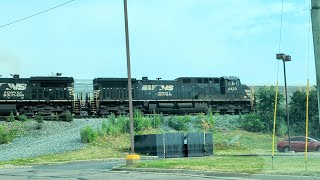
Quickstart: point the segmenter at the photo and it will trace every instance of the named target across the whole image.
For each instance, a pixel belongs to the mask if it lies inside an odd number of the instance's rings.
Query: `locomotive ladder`
[[[74,112],[77,116],[78,115],[80,114],[80,101],[79,100],[75,100],[74,105]]]
[[[91,113],[94,114],[98,113],[97,112],[96,107],[96,100],[90,100],[91,109]]]

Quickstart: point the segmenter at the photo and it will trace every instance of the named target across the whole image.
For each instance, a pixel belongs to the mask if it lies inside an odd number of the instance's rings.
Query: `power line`
[[[0,29],[6,27],[17,23],[31,18],[47,12],[63,6],[70,3],[74,1],[77,1],[75,0],[70,0],[68,1],[63,3],[50,8],[37,13],[31,15],[20,19],[14,21],[0,26]]]

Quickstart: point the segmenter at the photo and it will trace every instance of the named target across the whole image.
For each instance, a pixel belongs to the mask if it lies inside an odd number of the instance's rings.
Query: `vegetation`
[[[169,127],[177,131],[182,131],[187,132],[189,128],[188,129],[189,125],[190,121],[191,121],[190,116],[172,116],[168,118],[166,123],[168,126]]]
[[[320,176],[319,169],[320,167],[319,158],[315,158],[309,159],[308,164],[308,171],[305,170],[305,164],[303,156],[299,157],[274,157],[274,169],[272,169],[271,156],[267,157],[257,156],[258,157],[230,156],[221,156],[219,157],[189,158],[185,158],[163,159],[155,161],[143,161],[136,165],[136,167],[141,168],[153,168],[176,169],[185,169],[198,170],[220,172],[234,172],[238,173],[261,174],[278,174],[314,176]]]
[[[98,134],[96,130],[95,130],[91,127],[89,126],[87,126],[85,127],[80,130],[80,134],[81,142],[84,143],[89,143],[94,142],[97,138]]]
[[[295,91],[291,97],[291,100],[289,104],[290,116],[290,126],[292,129],[293,134],[297,134],[301,135],[305,134],[306,111],[306,92],[304,91]],[[309,131],[310,135],[314,137],[319,137],[320,135],[319,133],[320,127],[319,125],[318,110],[317,91],[315,90],[311,90],[309,96]]]
[[[25,124],[22,122],[17,121],[13,122],[10,122],[5,124],[1,124],[0,127],[0,144],[4,144],[12,142],[15,138],[23,135],[24,133],[25,135]]]
[[[15,137],[15,131],[11,129],[8,128],[8,127],[1,125],[0,126],[0,144],[3,144],[11,142]]]
[[[29,120],[29,118],[25,115],[19,115],[18,118],[19,121],[24,122]]]
[[[263,132],[265,129],[265,123],[262,122],[264,121],[261,121],[259,114],[255,113],[250,113],[252,114],[245,115],[242,119],[242,117],[240,118],[241,128],[247,131],[252,132]]]
[[[65,112],[64,117],[64,121],[70,122],[73,121],[73,115],[72,114],[69,110]]]
[[[258,118],[265,127],[264,128],[264,132],[268,132],[268,133],[272,132],[273,128],[274,113],[275,101],[276,89],[272,86],[268,87],[264,86],[265,87],[260,88],[257,93],[257,103],[256,107]],[[281,105],[284,99],[282,94],[278,93],[277,104],[277,116],[278,122],[282,121],[284,119],[285,115],[284,110]],[[254,118],[255,121],[257,121],[257,118]]]
[[[15,117],[12,111],[11,111],[10,115],[6,118],[6,121],[9,122],[14,122],[15,121]]]
[[[44,118],[42,113],[37,113],[34,118],[34,119],[37,123],[36,129],[41,129],[44,123]]]
[[[128,150],[130,146],[129,136],[127,133],[126,135],[114,136],[106,136],[102,138],[98,137],[95,142],[90,144],[81,150],[58,154],[53,154],[45,155],[37,157],[21,159],[10,161],[5,162],[0,162],[0,166],[6,164],[19,165],[23,165],[39,163],[43,163],[64,162],[82,160],[100,160],[110,158],[122,158],[128,154]]]

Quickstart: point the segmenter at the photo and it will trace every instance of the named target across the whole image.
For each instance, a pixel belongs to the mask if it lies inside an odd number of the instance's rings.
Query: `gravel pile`
[[[80,142],[80,129],[88,125],[95,128],[99,126],[103,122],[98,119],[76,119],[72,122],[65,122],[45,121],[41,129],[39,130],[36,129],[36,123],[31,121],[26,124],[28,131],[27,136],[22,137],[15,139],[12,143],[8,144],[4,144],[0,145],[0,161],[6,161],[23,158],[33,157],[41,155],[61,153],[74,150],[79,150],[86,145]]]

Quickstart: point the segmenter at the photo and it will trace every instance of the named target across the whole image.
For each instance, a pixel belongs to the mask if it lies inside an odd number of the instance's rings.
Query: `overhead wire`
[[[67,1],[63,3],[59,4],[55,6],[42,11],[36,13],[25,17],[11,22],[6,24],[0,25],[0,29],[4,28],[9,26],[20,22],[31,18],[42,14],[47,12],[58,8],[68,4],[74,1],[77,1],[75,0],[70,0],[68,1]]]

